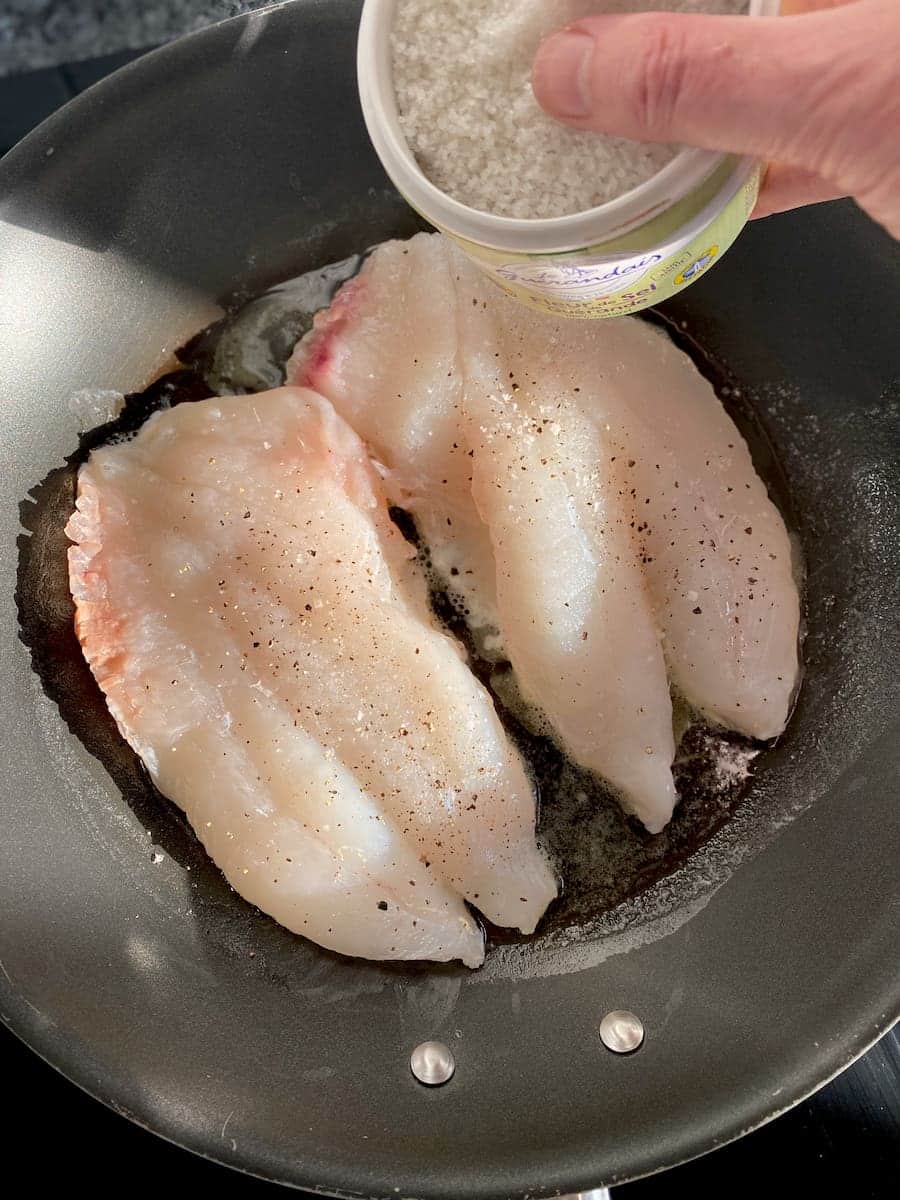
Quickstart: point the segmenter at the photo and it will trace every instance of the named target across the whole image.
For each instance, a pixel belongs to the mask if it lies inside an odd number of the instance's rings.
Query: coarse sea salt
[[[675,156],[679,147],[574,130],[555,121],[538,106],[531,88],[531,64],[541,38],[587,15],[655,10],[736,14],[747,12],[747,0],[397,0],[392,36],[394,82],[403,133],[424,174],[445,193],[473,208],[500,216],[529,219],[557,217],[579,212],[609,201],[651,178]]]

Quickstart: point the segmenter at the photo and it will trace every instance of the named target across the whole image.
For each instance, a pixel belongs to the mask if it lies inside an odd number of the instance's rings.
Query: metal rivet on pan
[[[410,1067],[413,1075],[419,1082],[428,1086],[439,1086],[447,1083],[452,1077],[455,1071],[455,1060],[450,1050],[445,1044],[435,1041],[428,1041],[420,1044],[413,1051],[410,1058]]]
[[[599,1032],[603,1044],[611,1051],[618,1054],[632,1053],[640,1047],[644,1039],[644,1027],[639,1018],[631,1012],[623,1010],[617,1010],[607,1013],[600,1023]]]

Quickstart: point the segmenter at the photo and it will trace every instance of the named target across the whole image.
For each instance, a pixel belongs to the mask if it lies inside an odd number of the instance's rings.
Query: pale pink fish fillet
[[[784,730],[797,686],[800,606],[790,539],[782,517],[753,466],[748,447],[707,380],[662,331],[634,318],[585,323],[553,320],[502,299],[505,331],[525,343],[551,345],[560,395],[576,396],[596,426],[601,457],[624,467],[623,488],[633,498],[641,565],[660,627],[670,678],[686,700],[715,721],[756,738],[769,739]]]
[[[639,562],[660,629],[670,678],[688,702],[715,721],[757,738],[770,738],[784,730],[797,686],[800,605],[788,532],[754,467],[746,443],[706,379],[665,333],[636,318],[583,322],[555,319],[490,291],[493,317],[522,388],[530,388],[548,404],[577,405],[596,427],[597,471],[618,471],[618,490],[636,539]],[[454,247],[448,247],[460,283],[469,289],[459,300],[461,313],[476,312],[467,297],[484,295],[486,286],[476,269]]]
[[[316,316],[314,328],[297,346],[287,367],[287,382],[314,388],[327,397],[360,435],[386,470],[384,485],[390,500],[413,514],[439,574],[467,603],[472,624],[497,626],[493,560],[489,536],[471,496],[472,452],[464,430],[455,315],[457,298],[442,240],[422,234],[406,242],[386,242],[366,261],[359,275],[341,288],[331,306]]]
[[[565,388],[565,365],[552,342],[522,335],[517,314],[498,309],[486,284],[467,267],[458,271],[460,346],[470,440],[478,443],[474,463],[474,497],[491,535],[497,568],[497,595],[503,641],[523,695],[545,713],[560,740],[579,763],[602,775],[613,785],[624,808],[638,816],[651,833],[667,825],[677,799],[671,770],[675,752],[670,695],[659,631],[645,583],[635,535],[635,506],[621,461],[611,462],[593,421],[583,413],[579,396]]]
[[[465,896],[495,922],[531,930],[555,892],[555,881],[534,840],[535,803],[521,762],[507,740],[489,698],[427,613],[424,585],[410,560],[411,550],[389,520],[378,480],[359,440],[324,399],[307,390],[288,388],[257,396],[186,404],[152,417],[133,441],[96,450],[80,472],[77,511],[67,526],[77,634],[120,729],[144,760],[160,790],[183,808],[199,837],[236,890],[287,926],[334,950],[371,958],[483,959],[482,935],[462,902]]]

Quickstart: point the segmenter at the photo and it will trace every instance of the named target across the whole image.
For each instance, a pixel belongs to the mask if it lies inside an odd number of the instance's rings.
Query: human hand
[[[754,216],[764,216],[809,203],[850,195],[894,236],[900,238],[900,0],[784,0],[781,18],[756,18],[660,13],[590,16],[547,38],[538,49],[533,68],[533,86],[538,101],[552,115],[574,126],[646,141],[672,142],[756,156],[770,163]]]

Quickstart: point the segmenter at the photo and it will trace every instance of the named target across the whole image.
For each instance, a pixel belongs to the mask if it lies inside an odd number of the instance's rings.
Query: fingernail
[[[582,118],[588,116],[591,109],[590,71],[594,50],[594,40],[589,34],[576,30],[565,30],[546,39],[539,47],[534,66],[534,86],[537,97],[543,108],[556,118]]]

